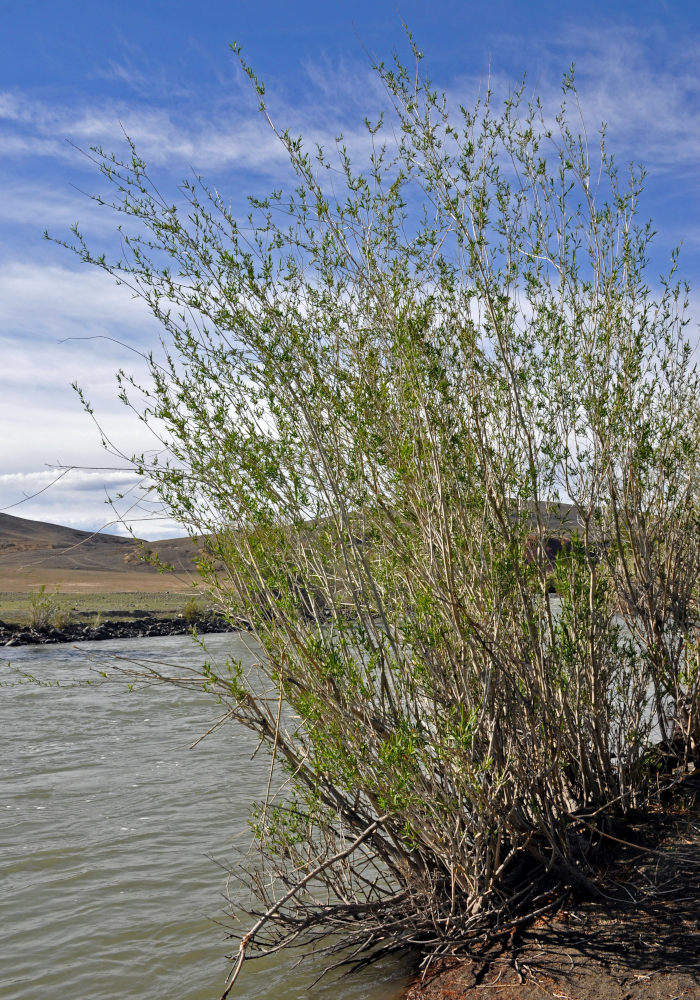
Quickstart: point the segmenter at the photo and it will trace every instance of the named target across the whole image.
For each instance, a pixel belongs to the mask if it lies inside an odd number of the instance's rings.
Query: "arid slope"
[[[34,589],[43,584],[50,588],[59,587],[66,592],[164,591],[185,590],[191,587],[196,575],[197,546],[188,538],[165,539],[156,543],[143,542],[106,533],[94,533],[0,513],[0,591],[20,591]],[[174,572],[162,573],[144,558],[149,550],[157,552],[161,562],[174,567]]]

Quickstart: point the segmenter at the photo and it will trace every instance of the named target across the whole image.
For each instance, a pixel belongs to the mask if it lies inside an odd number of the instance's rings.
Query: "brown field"
[[[193,595],[206,604],[196,567],[198,547],[190,538],[176,538],[152,543],[106,534],[97,534],[0,513],[0,621],[25,622],[30,618],[32,597],[43,587],[48,595],[70,614],[79,616],[95,614],[114,618],[129,611],[140,610],[163,615],[180,613],[186,601]],[[173,570],[165,572],[146,560],[149,552],[157,554],[161,562],[172,566]]]
[[[0,563],[0,592],[25,593],[37,592],[44,585],[48,593],[57,590],[66,594],[103,594],[114,593],[159,594],[175,592],[181,595],[191,593],[198,584],[198,578],[195,569],[191,573],[177,572],[160,573],[156,571],[148,574],[133,572],[91,571],[69,570],[53,568],[6,569]]]

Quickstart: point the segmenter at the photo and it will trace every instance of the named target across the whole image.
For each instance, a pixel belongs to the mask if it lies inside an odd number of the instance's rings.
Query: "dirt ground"
[[[42,585],[50,592],[57,590],[64,594],[120,593],[125,592],[157,594],[167,592],[189,593],[193,588],[194,574],[175,573],[161,574],[155,572],[151,575],[124,572],[120,573],[81,570],[73,571],[62,569],[18,570],[4,570],[0,565],[0,592],[23,593],[37,592]]]
[[[629,840],[629,846],[612,842],[601,869],[603,900],[567,899],[557,914],[516,935],[482,960],[446,959],[415,980],[406,1000],[470,1000],[495,996],[510,1000],[700,1000],[700,775],[695,773],[683,783],[683,792],[668,810],[653,812],[630,822],[622,839]]]

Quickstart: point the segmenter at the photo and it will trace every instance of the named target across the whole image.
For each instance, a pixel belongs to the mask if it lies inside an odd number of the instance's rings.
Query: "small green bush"
[[[205,617],[205,610],[194,596],[188,599],[182,608],[181,615],[187,623],[193,623],[198,621]]]
[[[32,629],[43,630],[52,627],[61,629],[65,628],[71,623],[72,617],[70,610],[58,599],[58,591],[52,594],[46,593],[46,586],[42,585],[39,589],[31,598],[29,616],[29,624]]]

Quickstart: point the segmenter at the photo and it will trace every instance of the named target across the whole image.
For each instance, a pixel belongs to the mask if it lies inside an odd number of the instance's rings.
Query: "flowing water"
[[[209,696],[163,685],[127,690],[124,684],[104,683],[95,671],[116,655],[184,663],[204,656],[188,636],[59,646],[11,648],[3,652],[0,697],[0,995],[6,1000],[145,1000],[211,1000],[221,993],[229,965],[225,956],[237,946],[228,940],[227,872],[249,845],[248,808],[265,793],[268,757],[253,757],[255,738],[237,727],[224,726],[192,750],[187,749],[216,720],[218,707]],[[404,970],[397,964],[386,964],[334,982],[323,980],[309,995],[308,988],[320,969],[309,959],[296,966],[298,954],[246,963],[235,989],[235,997],[328,1000],[392,1000],[402,992]],[[255,657],[239,636],[217,635],[206,640],[211,659],[233,655],[251,663]],[[18,684],[17,669],[34,678]]]

